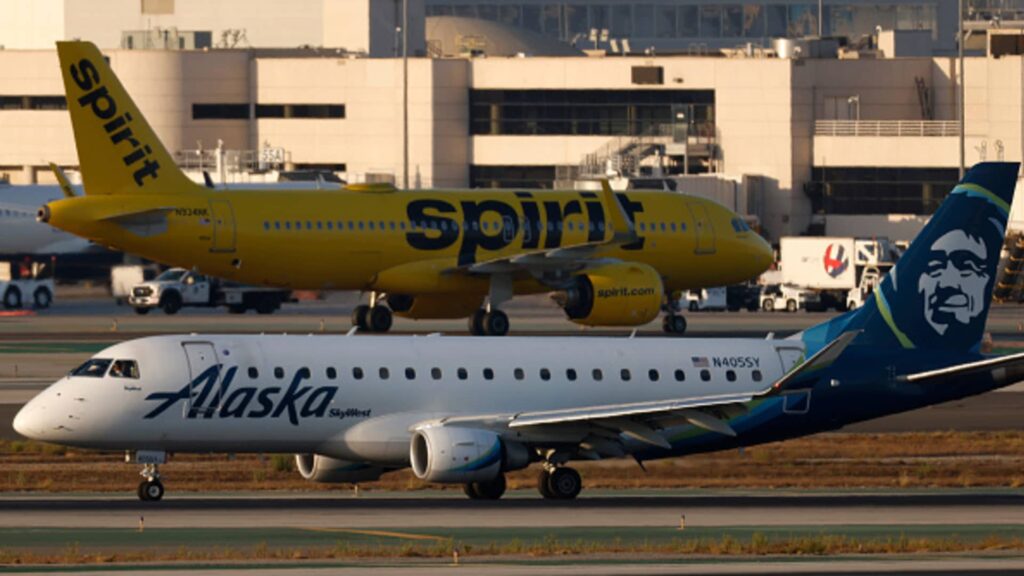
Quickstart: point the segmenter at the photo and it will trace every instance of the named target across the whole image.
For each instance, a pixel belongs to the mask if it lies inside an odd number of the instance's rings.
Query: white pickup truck
[[[183,306],[208,307],[226,306],[231,313],[241,314],[252,308],[261,314],[269,314],[279,309],[282,303],[291,300],[291,293],[287,290],[249,286],[224,281],[180,268],[170,268],[152,280],[138,284],[132,288],[128,301],[138,314],[147,314],[151,309],[160,308],[167,314],[176,314]]]
[[[52,303],[55,289],[53,276],[54,266],[52,262],[29,261],[25,262],[6,262],[0,262],[0,300],[4,309],[11,310],[19,309],[26,305],[39,309],[48,308]]]

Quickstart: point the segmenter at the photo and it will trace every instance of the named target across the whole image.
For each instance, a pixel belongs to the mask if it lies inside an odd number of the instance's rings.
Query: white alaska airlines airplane
[[[75,254],[91,251],[104,252],[101,248],[84,239],[37,221],[36,216],[39,207],[62,197],[61,187],[55,186],[16,186],[0,185],[0,255],[12,256],[17,255],[52,255]]]
[[[144,468],[139,497],[159,501],[164,491],[157,469],[171,452],[294,452],[302,476],[319,482],[362,482],[410,465],[416,476],[430,482],[461,483],[471,498],[493,499],[505,492],[505,473],[540,461],[539,491],[547,498],[568,499],[580,493],[581,476],[566,464],[572,460],[630,456],[639,461],[758,444],[839,428],[847,424],[984,392],[1024,378],[1024,354],[986,358],[979,351],[1019,164],[989,163],[973,167],[864,306],[787,339],[507,338],[214,335],[162,336],[129,341],[104,350],[30,401],[17,415],[13,426],[26,437],[67,445],[134,452]]]

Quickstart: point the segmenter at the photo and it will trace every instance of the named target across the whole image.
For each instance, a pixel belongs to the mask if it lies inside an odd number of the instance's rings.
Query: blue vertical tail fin
[[[975,165],[964,176],[862,308],[807,330],[800,337],[808,344],[809,354],[847,330],[861,330],[856,344],[921,349],[977,351],[982,339],[1020,165],[1006,162],[988,162]]]

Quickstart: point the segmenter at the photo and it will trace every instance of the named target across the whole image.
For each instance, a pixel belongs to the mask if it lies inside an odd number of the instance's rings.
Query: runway
[[[573,502],[544,501],[532,491],[513,492],[497,503],[472,501],[451,492],[426,497],[417,493],[331,497],[276,494],[208,497],[170,494],[160,503],[143,503],[131,497],[0,497],[0,528],[122,528],[135,526],[140,515],[145,515],[147,527],[176,528],[332,528],[440,528],[677,527],[683,514],[688,528],[743,526],[841,527],[891,525],[983,525],[1024,526],[1024,491],[968,491],[829,493],[707,492],[697,495],[661,495],[635,496],[636,492],[590,493]]]

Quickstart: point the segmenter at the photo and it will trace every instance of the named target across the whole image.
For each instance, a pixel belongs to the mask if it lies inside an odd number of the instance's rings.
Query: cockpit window
[[[139,379],[139,372],[137,362],[133,360],[115,360],[110,370],[109,376],[115,378],[124,378]]]
[[[104,359],[94,358],[89,360],[71,372],[71,376],[101,378],[105,375],[112,361],[111,359]]]

